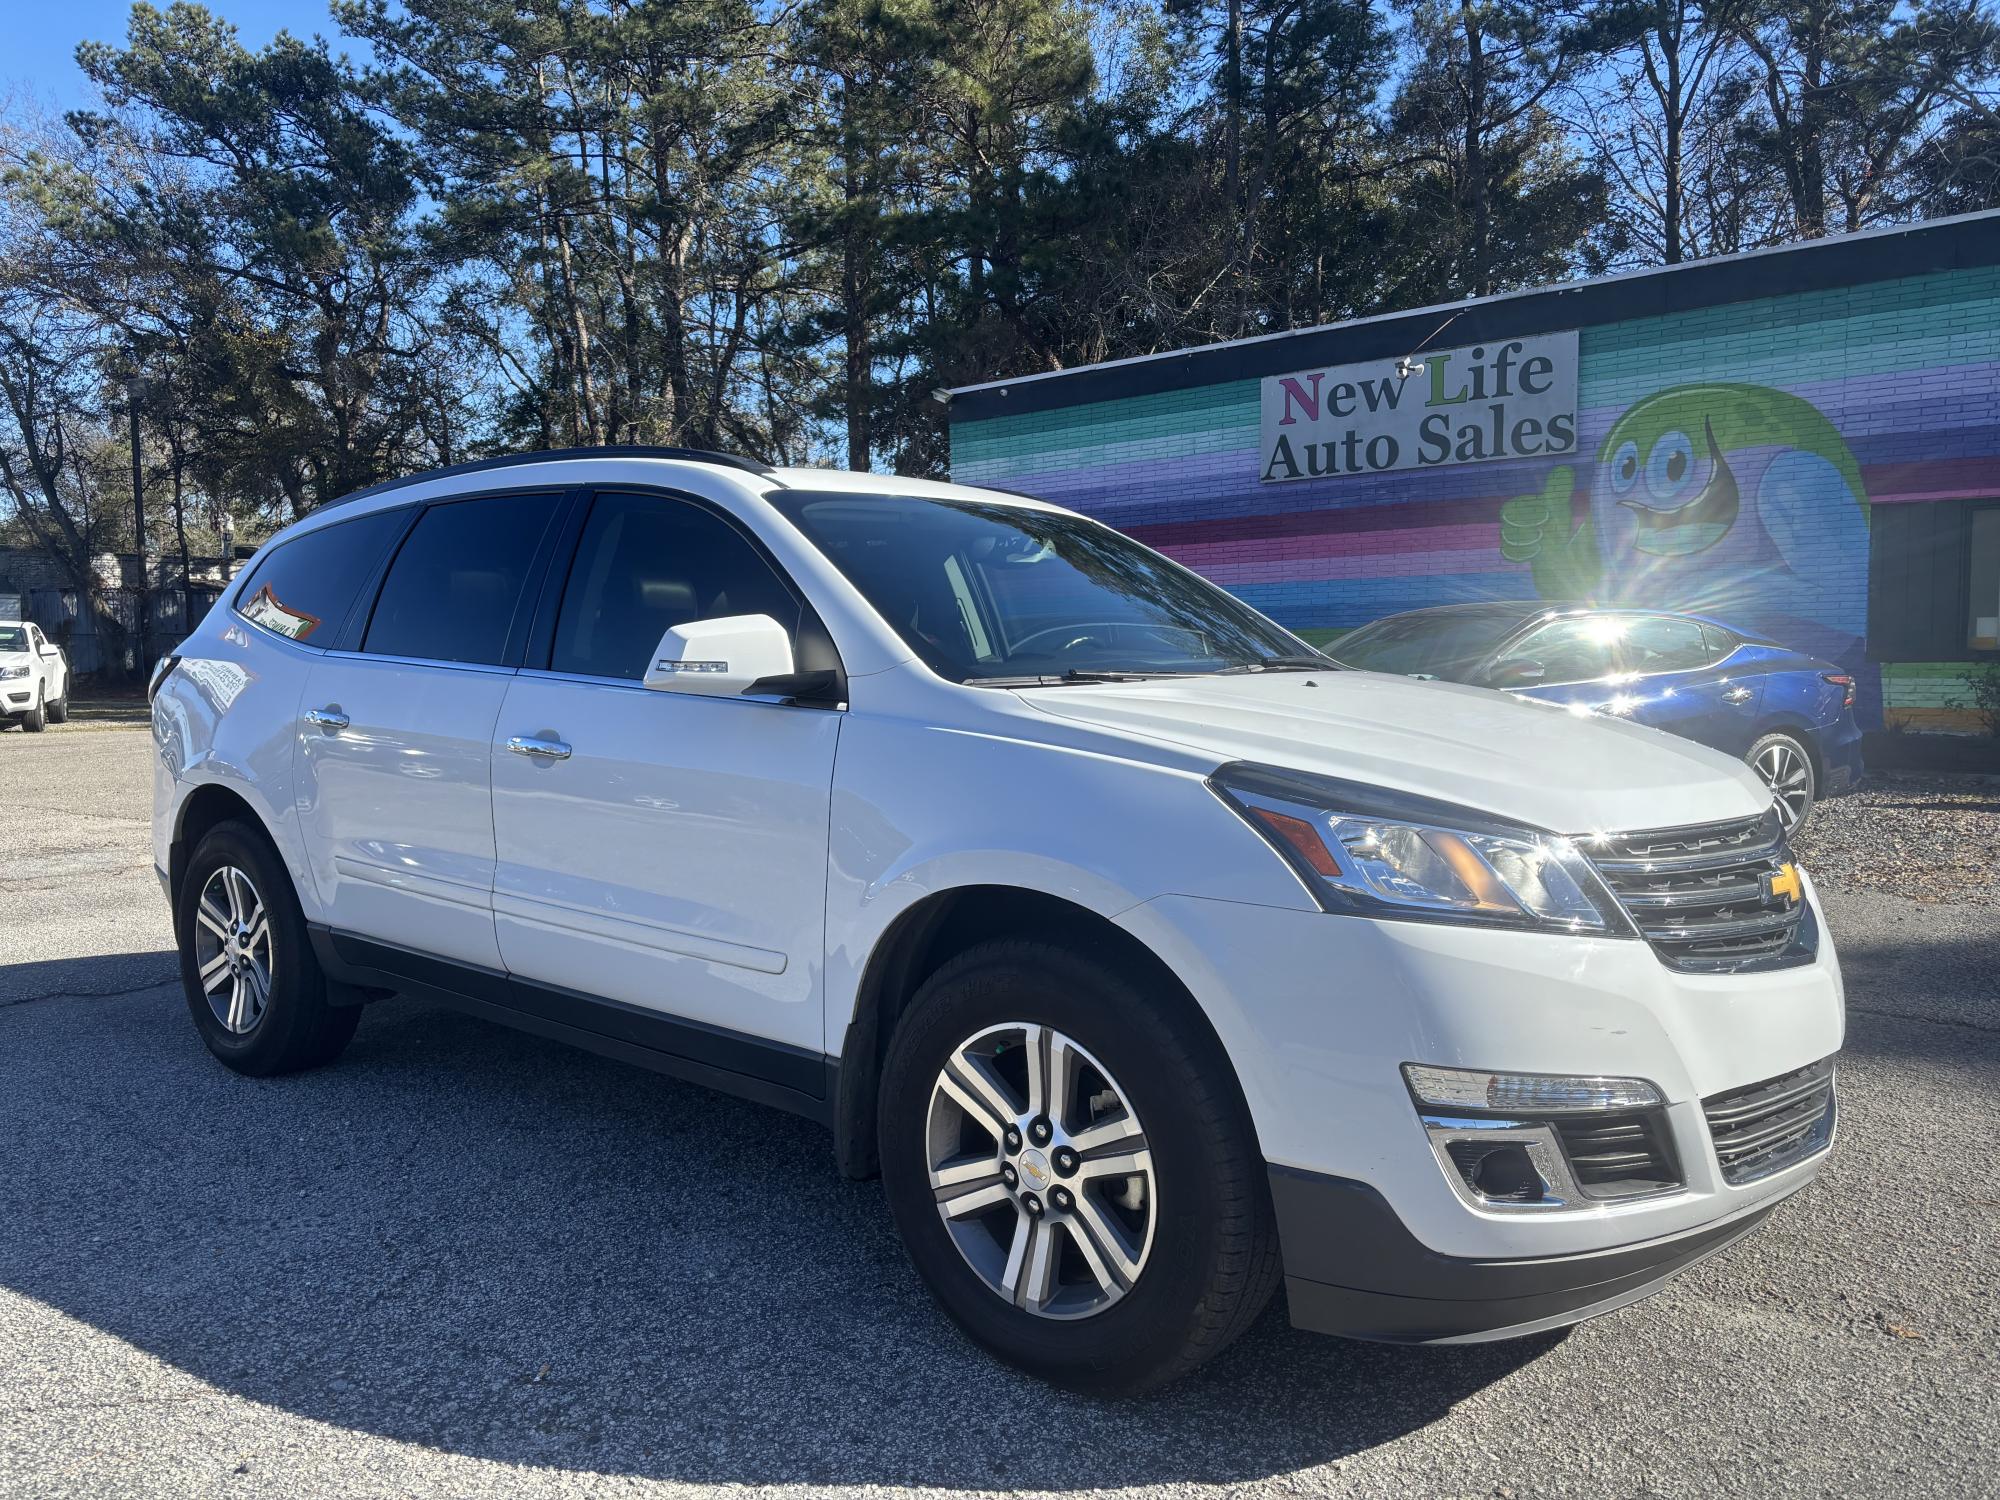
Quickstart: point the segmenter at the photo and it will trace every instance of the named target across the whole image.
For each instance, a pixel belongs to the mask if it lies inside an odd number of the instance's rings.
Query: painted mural
[[[1583,328],[1580,337],[1576,448],[1572,457],[1511,459],[1410,471],[1259,483],[1260,385],[1258,379],[953,423],[953,477],[1035,493],[1095,516],[1172,555],[1317,641],[1401,609],[1480,599],[1587,599],[1699,611],[1841,663],[1862,685],[1858,708],[1871,728],[1902,703],[1903,723],[1940,722],[1964,678],[1954,664],[1871,664],[1865,651],[1870,519],[1881,507],[2000,495],[2000,268],[1980,267]]]
[[[1735,620],[1754,615],[1764,632],[1816,655],[1857,665],[1866,628],[1868,546],[1867,497],[1859,466],[1833,424],[1809,403],[1784,391],[1742,384],[1714,383],[1673,387],[1642,398],[1616,419],[1582,483],[1569,463],[1553,467],[1540,493],[1510,499],[1500,509],[1501,554],[1508,561],[1527,564],[1539,598],[1671,607]]]

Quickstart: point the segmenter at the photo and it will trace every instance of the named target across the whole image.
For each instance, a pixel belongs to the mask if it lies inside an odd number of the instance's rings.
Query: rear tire
[[[69,718],[68,687],[66,683],[63,695],[47,705],[47,718],[49,722],[59,724],[67,722]]]
[[[887,1198],[912,1260],[943,1309],[973,1341],[1004,1362],[1059,1385],[1101,1394],[1132,1395],[1177,1379],[1223,1349],[1251,1324],[1269,1301],[1281,1270],[1265,1167],[1247,1111],[1217,1045],[1161,995],[1115,968],[1058,945],[1004,939],[967,950],[926,980],[894,1035],[884,1066],[879,1103],[880,1159]],[[990,1063],[1015,1116],[993,1115],[1023,1143],[1016,1147],[964,1110],[941,1143],[939,1100],[950,1098],[943,1074],[972,1054]],[[972,1233],[989,1237],[969,1249],[967,1219],[946,1221],[932,1177],[942,1157],[970,1163],[965,1172],[1006,1171],[1012,1180],[966,1177],[963,1186],[995,1195]],[[1066,1045],[1077,1082],[1072,1103],[1032,1115],[1033,1090],[1012,1082],[1057,1072],[1044,1050],[1031,1075],[1028,1048]],[[1036,1232],[1053,1237],[1049,1280],[1062,1290],[1037,1304],[1032,1265]],[[1145,1177],[1091,1174],[1112,1159],[1133,1162],[1145,1153]],[[1028,1149],[1051,1118],[1060,1130],[1046,1156]],[[1120,1232],[1115,1253],[1102,1236],[1114,1210]],[[1010,1297],[999,1284],[1011,1276],[1022,1290]],[[1055,1148],[1073,1136],[1079,1150],[1067,1155]],[[1006,1040],[1022,1039],[1004,1063]]]
[[[1787,832],[1792,833],[1803,827],[1817,800],[1817,777],[1813,758],[1805,745],[1791,734],[1774,732],[1762,736],[1752,745],[1745,759],[1770,789]]]
[[[219,823],[201,840],[188,864],[176,903],[175,928],[185,997],[196,1026],[211,1053],[230,1069],[249,1076],[272,1076],[328,1063],[344,1049],[358,1025],[360,1008],[329,1005],[326,980],[310,944],[303,914],[284,866],[262,831],[238,820]]]
[[[38,688],[35,705],[21,717],[20,724],[26,733],[39,733],[45,730],[48,720],[46,709],[41,697],[41,692]]]

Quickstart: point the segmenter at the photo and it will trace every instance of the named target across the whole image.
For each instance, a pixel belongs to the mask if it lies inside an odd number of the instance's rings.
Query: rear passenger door
[[[497,717],[522,647],[547,555],[543,544],[566,502],[561,492],[536,491],[443,500],[417,509],[403,534],[358,631],[313,665],[301,704],[295,763],[301,830],[323,909],[335,930],[398,948],[496,970],[500,967],[490,904],[494,863],[489,749]]]
[[[812,618],[801,595],[738,521],[709,506],[666,494],[604,492],[595,497],[546,636],[509,688],[491,748],[497,861],[494,901],[500,950],[516,982],[517,1003],[548,1018],[817,1096],[821,1089],[823,920],[830,790],[840,712],[748,697],[709,697],[643,688],[642,679],[663,632],[694,620],[766,613],[797,635]]]

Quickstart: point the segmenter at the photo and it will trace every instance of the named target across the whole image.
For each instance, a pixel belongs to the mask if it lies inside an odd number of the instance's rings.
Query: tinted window
[[[509,636],[557,496],[528,494],[449,502],[428,508],[396,555],[375,606],[363,648],[368,653],[470,663],[505,664]]]
[[[1537,665],[1543,670],[1536,682],[1549,685],[1595,680],[1617,669],[1616,646],[1622,631],[1617,620],[1586,616],[1557,620],[1531,633],[1497,660],[1492,675],[1496,681],[1505,677],[1509,667]]]
[[[551,665],[556,672],[641,680],[664,632],[691,621],[754,614],[770,615],[796,634],[800,615],[797,600],[740,531],[711,512],[688,503],[651,496],[608,494],[597,497],[579,545],[558,619]]]
[[[1681,618],[1654,616],[1627,621],[1624,637],[1624,663],[1627,670],[1645,674],[1693,670],[1704,667],[1711,658],[1701,629],[1697,622]]]
[[[263,556],[237,596],[236,612],[258,625],[282,635],[319,646],[332,645],[360,590],[365,586],[408,518],[407,511],[399,509],[374,513],[321,528],[281,543]]]
[[[1709,662],[1719,662],[1731,654],[1737,643],[1730,633],[1717,626],[1704,623],[1701,627]]]
[[[902,496],[835,494],[779,490],[767,497],[799,526],[932,669],[953,680],[971,682],[1080,673],[1196,673],[1297,659],[1325,665],[1300,642],[1220,589],[1114,530],[1074,515],[1011,505]]]

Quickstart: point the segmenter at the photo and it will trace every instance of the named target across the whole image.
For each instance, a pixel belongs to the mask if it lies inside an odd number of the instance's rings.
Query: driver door
[[[498,943],[520,1004],[548,1018],[730,1069],[771,1075],[772,1052],[739,1045],[745,1037],[783,1044],[775,1059],[789,1086],[817,1094],[821,1085],[823,925],[831,783],[840,712],[743,697],[708,697],[641,686],[664,631],[697,620],[766,613],[797,634],[805,609],[799,595],[734,520],[701,503],[662,494],[604,492],[595,496],[546,639],[508,688],[491,747]]]

